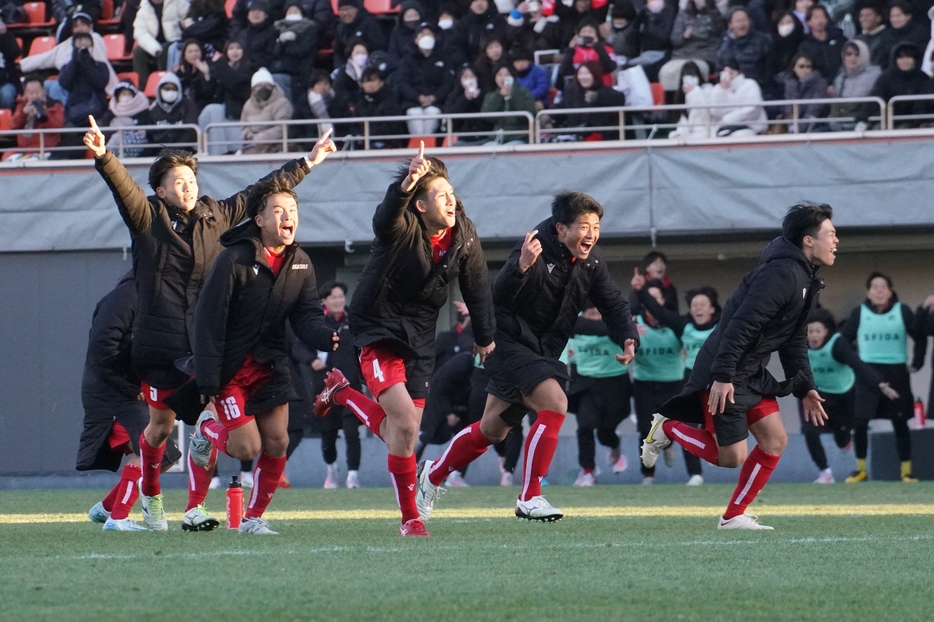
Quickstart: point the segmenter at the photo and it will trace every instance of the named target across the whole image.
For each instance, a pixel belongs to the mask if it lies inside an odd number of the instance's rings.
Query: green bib
[[[887,364],[903,364],[907,362],[906,330],[901,310],[901,303],[895,303],[890,311],[884,314],[876,314],[865,305],[860,306],[860,322],[857,335],[858,350],[860,358],[866,363]]]
[[[716,326],[706,330],[698,330],[693,324],[688,323],[683,332],[681,340],[686,355],[685,364],[686,369],[692,370],[697,356],[703,345]]]
[[[645,334],[641,335],[640,346],[633,363],[633,378],[640,381],[671,382],[682,380],[684,376],[684,362],[681,353],[682,345],[671,328],[656,328],[648,327],[640,315],[637,319],[638,324],[647,326],[648,330]]]
[[[596,378],[604,378],[621,376],[627,374],[627,366],[619,363],[615,358],[615,354],[623,354],[623,350],[608,336],[581,335],[574,335],[568,347],[574,351],[572,361],[577,367],[577,373],[581,376]]]
[[[837,395],[846,393],[854,387],[856,376],[854,370],[850,367],[836,360],[832,355],[832,347],[841,334],[837,333],[820,349],[809,349],[808,354],[811,370],[819,392]]]

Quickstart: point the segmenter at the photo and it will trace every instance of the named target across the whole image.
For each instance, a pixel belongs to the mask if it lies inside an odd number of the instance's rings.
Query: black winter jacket
[[[455,228],[448,253],[438,262],[433,264],[430,238],[411,204],[412,194],[401,189],[398,181],[389,187],[373,218],[374,241],[350,307],[350,319],[356,345],[361,348],[377,343],[405,359],[433,359],[435,355],[435,336],[439,312],[446,302],[449,284],[457,279],[471,317],[476,343],[485,347],[494,341],[494,316],[485,257],[473,223],[464,213],[462,206],[458,205]]]
[[[407,54],[403,59],[398,76],[399,91],[402,107],[406,109],[420,105],[418,99],[419,95],[435,95],[434,105],[441,109],[454,87],[454,74],[451,68],[445,61],[440,53],[433,53],[427,57],[419,51]]]
[[[251,24],[239,33],[236,38],[242,45],[250,64],[251,72],[255,72],[262,67],[270,67],[276,52],[277,40],[279,33],[271,19],[267,20],[258,25]]]
[[[482,15],[478,15],[470,11],[463,17],[456,21],[445,41],[444,57],[452,67],[458,67],[473,62],[480,54],[480,46],[488,38],[495,37],[504,42],[504,47],[508,47],[508,40],[504,37],[507,33],[507,26],[506,22],[496,9],[494,4],[490,3],[488,11]]]
[[[251,354],[258,364],[270,367],[272,375],[251,401],[270,408],[289,401],[292,391],[288,360],[289,348],[286,336],[286,319],[299,340],[316,350],[331,351],[335,345],[332,340],[334,330],[326,325],[318,296],[314,269],[307,254],[295,243],[286,247],[284,262],[277,278],[265,258],[258,226],[250,219],[221,235],[221,242],[226,248],[218,257],[206,278],[203,291],[195,315],[194,363],[196,381],[201,395],[216,396],[242,366],[247,354]],[[259,407],[257,413],[268,408]]]
[[[176,359],[189,355],[195,309],[204,279],[222,248],[219,240],[222,233],[246,217],[246,198],[249,188],[221,201],[203,195],[192,210],[186,213],[169,206],[155,195],[148,197],[109,149],[102,158],[95,160],[95,166],[112,192],[120,214],[130,231],[139,302],[139,309],[133,329],[133,366],[140,379],[157,388],[174,388],[187,380],[174,366]],[[269,175],[283,177],[292,187],[301,182],[308,173],[303,159],[290,161]]]
[[[586,261],[572,261],[573,257],[565,245],[558,241],[555,223],[549,218],[536,226],[543,251],[533,265],[524,274],[517,268],[523,242],[517,243],[493,284],[493,301],[496,309],[497,343],[512,342],[520,344],[540,355],[557,359],[563,351],[574,330],[577,319],[586,299],[590,299],[601,313],[613,340],[622,348],[627,339],[633,339],[638,347],[639,336],[626,299],[611,278],[607,264],[598,249],[594,248]]]
[[[357,38],[363,39],[366,43],[370,54],[377,50],[384,50],[387,45],[387,39],[378,21],[364,8],[359,8],[357,18],[349,24],[339,21],[335,28],[333,47],[334,64],[336,68],[342,68],[347,60],[346,51],[350,42]]]

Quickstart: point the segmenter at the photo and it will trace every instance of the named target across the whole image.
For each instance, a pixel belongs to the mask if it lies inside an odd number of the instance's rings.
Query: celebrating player
[[[830,205],[802,202],[790,208],[783,221],[783,235],[770,243],[760,255],[760,265],[745,276],[740,286],[726,302],[719,323],[703,345],[682,393],[668,401],[654,417],[652,428],[642,444],[642,462],[647,467],[654,466],[660,453],[674,441],[699,457],[715,465],[727,467],[742,466],[737,487],[719,523],[719,529],[773,529],[744,511],[766,484],[788,441],[775,397],[793,394],[802,400],[806,420],[822,426],[827,419],[808,361],[806,333],[807,317],[823,284],[818,267],[834,265],[837,242]],[[780,383],[765,369],[772,353],[777,351],[787,380]],[[746,440],[751,432],[758,445],[749,453]],[[704,423],[705,429],[694,428],[689,423]]]
[[[389,447],[388,468],[402,514],[400,533],[404,536],[428,536],[415,502],[416,466],[414,450],[434,362],[436,329],[439,312],[446,301],[449,284],[457,278],[473,324],[475,343],[472,351],[484,360],[494,349],[494,321],[486,261],[473,223],[466,215],[449,180],[446,166],[439,158],[425,157],[423,143],[416,157],[389,188],[372,221],[376,237],[349,310],[356,345],[361,348],[360,364],[367,386],[378,402],[374,402],[351,388],[338,369],[331,371],[314,407],[320,417],[335,403],[349,408]]]
[[[552,216],[541,223],[515,246],[493,285],[497,327],[496,338],[498,346],[485,365],[490,374],[487,403],[481,420],[458,433],[438,461],[424,461],[419,470],[419,510],[424,521],[428,519],[441,492],[440,484],[453,470],[459,470],[485,453],[488,446],[504,439],[511,428],[520,424],[528,407],[538,413],[526,439],[521,490],[515,509],[516,517],[542,521],[557,521],[564,515],[541,495],[541,480],[547,473],[557,445],[558,433],[566,415],[568,400],[563,387],[568,379],[565,365],[558,360],[575,328],[577,317],[588,297],[600,312],[614,342],[624,350],[614,358],[627,365],[634,356],[639,337],[626,300],[610,276],[605,260],[596,249],[604,209],[595,199],[579,191],[557,194],[552,204]]]

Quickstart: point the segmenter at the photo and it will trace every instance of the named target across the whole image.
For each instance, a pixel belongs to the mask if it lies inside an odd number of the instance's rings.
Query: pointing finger
[[[325,133],[319,138],[319,142],[325,143],[329,138],[334,128],[330,128],[325,131]]]
[[[538,232],[538,230],[534,230],[526,234],[525,239],[525,243],[528,244],[534,237]]]
[[[424,158],[424,141],[420,141],[420,145],[418,155],[419,160]]]
[[[88,115],[88,119],[90,123],[91,128],[95,133],[100,132],[99,128],[93,115]]]

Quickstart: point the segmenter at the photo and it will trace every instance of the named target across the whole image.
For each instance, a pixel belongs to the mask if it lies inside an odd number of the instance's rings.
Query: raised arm
[[[641,275],[638,268],[635,268],[633,277],[631,281],[631,285],[636,294],[637,301],[644,307],[663,325],[672,329],[680,339],[687,325],[690,321],[690,316],[682,316],[668,308],[658,303],[647,291],[645,287],[645,277]]]
[[[541,242],[537,239],[538,229],[527,233],[522,243],[514,247],[504,266],[499,272],[492,286],[494,304],[512,309],[521,290],[534,280],[537,260],[542,251]]]
[[[377,208],[373,218],[373,228],[375,236],[384,241],[391,240],[404,230],[405,214],[417,183],[431,168],[431,163],[424,155],[424,143],[421,141],[418,153],[409,164],[407,176],[401,181],[390,185],[383,200]]]

